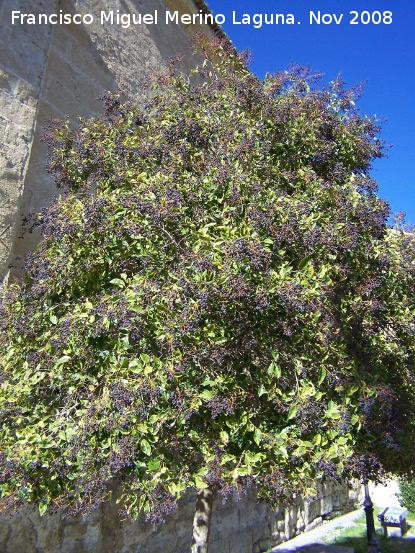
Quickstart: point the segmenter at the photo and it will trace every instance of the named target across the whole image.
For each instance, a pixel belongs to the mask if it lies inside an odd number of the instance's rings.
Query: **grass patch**
[[[356,519],[351,527],[344,529],[339,528],[325,537],[324,542],[328,544],[338,545],[353,548],[356,553],[367,553],[366,522],[364,513],[360,517]],[[377,528],[377,533],[379,537],[382,553],[414,553],[415,549],[415,515],[409,512],[408,519],[408,524],[409,528],[404,538],[396,537],[392,537],[384,538],[382,530]],[[374,517],[376,526],[378,527],[377,515],[383,510],[375,507]]]
[[[415,527],[415,513],[408,512],[407,520],[410,526],[414,525]],[[362,508],[362,515],[354,521],[357,524],[366,524],[366,518],[364,512]],[[375,525],[377,522],[377,515],[381,513],[383,510],[383,508],[375,507],[374,509],[374,513]]]

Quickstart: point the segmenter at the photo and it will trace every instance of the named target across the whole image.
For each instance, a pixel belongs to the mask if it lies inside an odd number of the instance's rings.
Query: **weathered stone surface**
[[[118,553],[188,553],[191,538],[193,515],[196,493],[190,490],[179,505],[178,509],[164,525],[155,527],[141,519],[135,522],[121,520],[118,514],[118,506],[113,503],[107,503],[99,510],[87,518],[77,517],[64,517],[62,511],[49,516],[40,517],[36,509],[25,507],[16,516],[0,518],[0,553],[95,553],[99,552]],[[216,497],[213,508],[209,553],[262,553],[296,535],[304,528],[304,520],[308,520],[308,529],[322,522],[321,512],[314,507],[322,503],[305,501],[299,497],[294,498],[296,505],[282,504],[273,510],[263,501],[257,502],[255,494],[253,490],[239,501],[233,496],[225,504],[220,496]],[[348,500],[348,486],[327,484],[320,489],[324,499],[327,493],[342,499],[341,503],[344,513],[355,506]]]
[[[1,196],[0,219],[0,278],[8,262],[13,242],[17,237],[20,226],[20,206],[36,124],[37,105],[41,90],[41,80],[47,61],[47,51],[51,36],[51,29],[34,26],[11,25],[11,11],[21,9],[18,0],[4,0],[1,6],[0,20],[0,121],[2,140],[0,155],[0,186]],[[52,7],[51,2],[26,0],[23,4],[28,11],[49,13]]]
[[[97,99],[104,91],[116,88],[119,81],[129,88],[132,96],[139,96],[140,82],[160,69],[165,59],[172,55],[181,54],[184,72],[194,66],[190,36],[201,26],[184,27],[174,24],[165,25],[164,15],[167,9],[178,10],[182,13],[199,13],[200,0],[124,0],[113,5],[103,0],[30,0],[4,0],[0,5],[0,135],[2,139],[0,162],[0,234],[4,233],[0,239],[0,282],[11,261],[35,247],[39,237],[35,234],[25,234],[24,240],[19,239],[22,218],[29,211],[37,212],[48,203],[56,192],[52,181],[45,171],[45,151],[40,140],[46,117],[57,116],[63,118],[67,115],[74,125],[78,116],[87,117],[99,114],[102,103]],[[65,13],[91,13],[96,17],[93,25],[81,25],[11,24],[12,10],[36,14],[50,14],[61,10]],[[100,11],[119,10],[123,13],[153,13],[156,8],[161,16],[158,25],[133,25],[127,30],[118,25],[100,24]],[[204,26],[205,32],[211,32],[210,27]]]

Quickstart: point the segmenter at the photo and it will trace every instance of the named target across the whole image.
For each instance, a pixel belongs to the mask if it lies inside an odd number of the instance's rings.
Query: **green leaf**
[[[204,489],[208,487],[208,486],[206,483],[199,475],[195,475],[193,479],[194,484],[197,490],[198,489]]]
[[[283,446],[279,446],[278,449],[282,454],[285,458],[288,458],[288,453],[287,449]]]
[[[55,368],[65,363],[66,363],[71,360],[71,357],[67,355],[64,355],[57,360],[55,364]]]
[[[290,409],[288,413],[287,420],[291,420],[292,419],[296,416],[298,408],[296,407],[298,406],[293,405]]]
[[[259,428],[256,428],[254,432],[254,441],[258,446],[261,442],[261,439],[262,433]]]
[[[47,510],[48,506],[50,502],[49,498],[39,503],[38,508],[41,517]]]
[[[313,438],[313,443],[316,445],[320,445],[322,440],[322,438],[320,434],[316,434]]]
[[[146,439],[142,439],[141,442],[141,448],[143,452],[147,455],[150,455],[151,453],[151,447],[149,443]]]
[[[258,391],[258,396],[260,397],[265,394],[268,394],[268,392],[262,383]]]
[[[312,258],[313,256],[313,254],[311,254],[305,257],[299,262],[298,269],[301,270],[307,265]]]
[[[275,376],[278,380],[281,376],[281,369],[279,365],[274,361],[272,362],[271,362],[267,370],[268,375],[272,377],[273,376]]]
[[[239,467],[234,471],[234,475],[239,476],[243,476],[250,475],[251,473],[251,468],[249,467]]]
[[[157,471],[160,467],[161,463],[160,459],[156,458],[152,458],[147,464],[147,469],[152,472],[153,472]]]
[[[125,287],[125,282],[122,280],[118,278],[115,278],[111,280],[110,283],[115,285],[122,289]]]
[[[220,436],[224,444],[227,444],[229,441],[229,434],[225,431],[221,431],[220,434]]]
[[[318,384],[321,384],[325,378],[327,374],[327,372],[325,368],[323,367],[321,367],[319,374],[318,380]]]

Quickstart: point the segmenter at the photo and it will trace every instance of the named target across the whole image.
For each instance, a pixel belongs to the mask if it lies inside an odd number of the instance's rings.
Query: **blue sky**
[[[415,222],[415,0],[209,0],[208,5],[215,14],[224,14],[227,20],[222,26],[238,50],[249,48],[253,54],[252,71],[262,78],[268,72],[287,68],[290,62],[307,65],[325,74],[325,80],[329,81],[341,73],[347,84],[351,86],[367,80],[366,88],[359,103],[361,113],[386,118],[381,136],[393,147],[388,150],[388,158],[376,161],[372,175],[379,183],[379,195],[389,201],[393,211],[406,211],[408,222]],[[295,25],[264,25],[260,28],[255,28],[251,25],[233,24],[232,11],[236,11],[236,21],[241,20],[243,14],[268,13],[294,14]],[[392,24],[350,24],[352,11],[361,12],[392,12]],[[344,15],[340,24],[309,24],[310,10],[314,13]],[[380,17],[374,13],[375,22]],[[363,14],[364,22],[369,14]]]

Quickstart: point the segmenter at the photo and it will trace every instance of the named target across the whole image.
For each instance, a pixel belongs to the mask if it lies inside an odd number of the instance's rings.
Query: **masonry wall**
[[[162,16],[157,25],[133,25],[127,29],[114,25],[100,25],[99,20],[100,10],[114,9],[124,13],[153,13],[156,8],[161,16],[168,9],[177,10],[181,13],[198,13],[204,3],[196,0],[64,0],[0,0],[0,255],[0,280],[7,274],[9,263],[16,265],[16,256],[23,257],[26,252],[34,248],[39,238],[36,234],[26,233],[22,239],[21,220],[28,212],[37,213],[57,192],[45,169],[46,157],[45,145],[40,140],[46,119],[52,117],[69,118],[74,125],[79,117],[89,117],[99,114],[101,103],[97,99],[104,91],[115,89],[118,82],[129,87],[131,95],[139,98],[145,91],[141,82],[161,67],[167,57],[180,53],[183,58],[183,70],[187,71],[196,63],[192,54],[191,36],[198,28],[192,25],[185,28],[175,24],[166,25]],[[35,14],[42,13],[93,13],[96,17],[93,25],[11,25],[12,10]],[[210,28],[205,28],[205,32],[215,32]]]
[[[106,503],[101,509],[88,518],[65,518],[61,511],[53,515],[41,517],[35,509],[24,508],[14,517],[0,518],[0,552],[8,553],[188,553],[190,549],[192,526],[195,502],[195,492],[189,492],[181,502],[179,508],[164,525],[155,526],[145,523],[143,519],[133,522],[120,520],[117,513],[118,505]],[[300,497],[294,498],[291,504],[283,503],[273,510],[263,501],[257,503],[254,491],[238,501],[234,496],[224,504],[219,496],[215,498],[210,539],[209,553],[262,553],[272,547],[316,526],[324,520],[353,509],[358,498],[358,492],[354,489],[350,490],[345,484],[328,483],[321,487],[320,498],[309,502]]]

